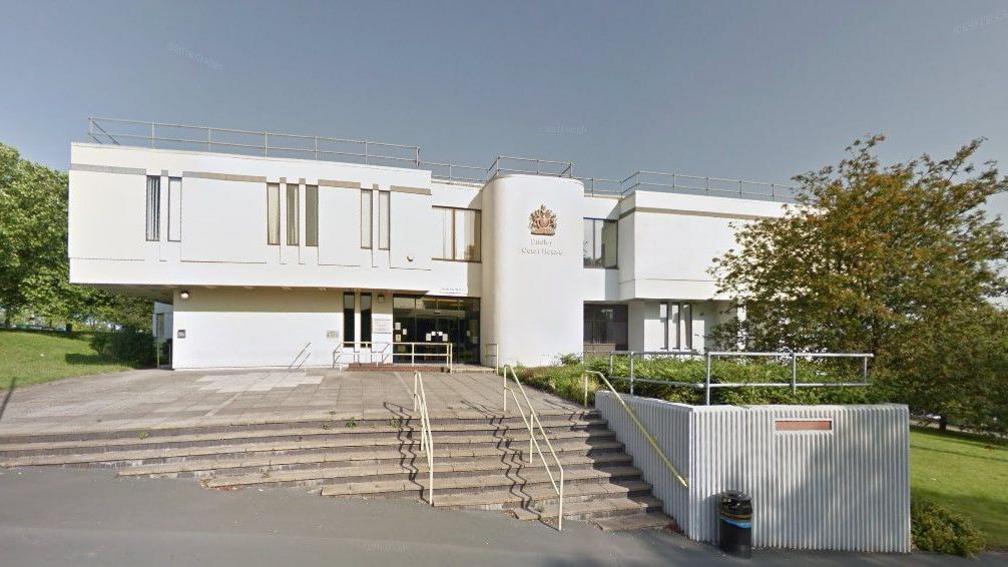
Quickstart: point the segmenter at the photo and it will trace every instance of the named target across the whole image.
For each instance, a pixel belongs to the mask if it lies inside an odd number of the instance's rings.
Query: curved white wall
[[[500,363],[519,363],[529,365],[554,363],[562,354],[581,352],[583,332],[582,240],[583,236],[583,185],[578,180],[530,175],[510,175],[494,178],[483,190],[484,255],[483,270],[484,289],[481,310],[483,344],[498,343]],[[532,235],[529,224],[531,213],[543,205],[557,216],[556,234],[550,236]]]

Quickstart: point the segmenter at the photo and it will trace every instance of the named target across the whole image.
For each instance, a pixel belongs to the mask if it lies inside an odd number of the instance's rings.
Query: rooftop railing
[[[349,139],[181,124],[94,117],[88,117],[88,138],[97,143],[165,149],[216,152],[258,156],[309,159],[424,169],[430,171],[433,179],[444,182],[466,184],[484,184],[498,175],[523,174],[574,178],[574,162],[498,155],[489,168],[477,166],[421,160],[421,147],[370,140]],[[638,171],[621,180],[591,177],[577,178],[585,184],[585,194],[623,197],[638,191],[668,192],[789,202],[794,200],[798,188],[786,185],[726,178],[693,176],[667,172]]]

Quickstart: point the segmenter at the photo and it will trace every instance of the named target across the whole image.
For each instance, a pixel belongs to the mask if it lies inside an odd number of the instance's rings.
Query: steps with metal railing
[[[428,416],[426,442],[419,411],[383,420],[316,420],[164,426],[159,428],[56,432],[0,437],[0,467],[49,466],[113,468],[119,476],[191,477],[209,488],[230,489],[245,487],[292,486],[310,487],[329,497],[419,497],[429,502],[428,487],[434,482],[433,503],[440,508],[500,509],[524,519],[556,523],[559,504],[555,483],[559,466],[564,472],[564,518],[589,520],[606,527],[667,525],[667,518],[655,516],[662,509],[621,444],[595,411],[538,410],[535,431],[537,440],[530,455],[528,417],[522,419],[513,406],[508,414]],[[551,455],[548,460],[541,457],[535,445]]]

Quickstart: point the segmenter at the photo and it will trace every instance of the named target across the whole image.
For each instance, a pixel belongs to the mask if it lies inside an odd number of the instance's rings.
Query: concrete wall
[[[665,505],[665,512],[675,518],[690,539],[711,542],[717,541],[716,494],[726,490],[741,490],[754,497],[753,545],[764,547],[885,552],[910,552],[908,408],[896,405],[856,406],[690,406],[631,396],[623,396],[681,473],[687,475],[689,487],[683,487],[668,470],[611,393],[599,392],[595,406],[607,421]],[[830,421],[830,431],[783,431],[777,429],[777,421]]]

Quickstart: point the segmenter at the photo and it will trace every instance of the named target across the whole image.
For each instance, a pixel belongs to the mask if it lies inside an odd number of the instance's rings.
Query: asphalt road
[[[604,533],[582,522],[568,522],[562,534],[546,526],[515,521],[498,512],[436,510],[420,503],[400,500],[343,500],[324,498],[297,489],[247,490],[224,492],[202,489],[193,479],[120,479],[108,470],[34,469],[0,470],[0,566],[158,565],[384,565],[564,566],[689,564],[694,565],[846,565],[856,561],[880,565],[1008,564],[1005,556],[987,556],[976,562],[916,553],[911,556],[757,551],[752,562],[724,556],[712,547],[693,543],[678,535],[650,530],[629,535]]]

